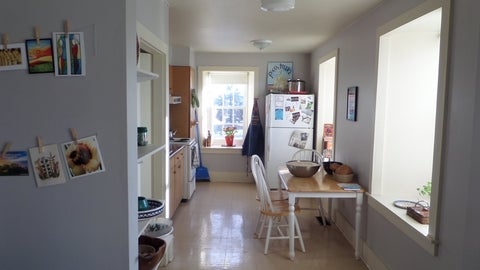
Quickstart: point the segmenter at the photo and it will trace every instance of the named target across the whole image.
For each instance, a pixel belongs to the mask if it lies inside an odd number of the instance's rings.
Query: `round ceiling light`
[[[289,10],[294,9],[295,5],[295,0],[261,0],[261,10],[265,11],[278,12],[288,11]]]
[[[260,50],[262,50],[271,44],[272,42],[271,40],[263,39],[258,39],[250,41],[252,44],[252,45],[256,47]]]

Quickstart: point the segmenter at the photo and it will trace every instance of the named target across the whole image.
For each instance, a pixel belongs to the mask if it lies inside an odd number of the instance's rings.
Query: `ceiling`
[[[170,44],[179,47],[187,47],[196,52],[260,52],[249,41],[256,39],[268,39],[274,42],[262,51],[268,53],[310,53],[321,44],[378,5],[383,0],[296,0],[295,9],[285,12],[267,12],[260,10],[260,0],[168,0],[169,6]]]

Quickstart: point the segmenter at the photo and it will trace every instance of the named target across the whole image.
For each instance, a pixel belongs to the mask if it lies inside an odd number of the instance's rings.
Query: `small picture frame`
[[[0,71],[16,70],[27,69],[27,64],[25,48],[25,43],[15,43],[13,44],[7,44],[6,48],[2,45],[0,45]]]
[[[67,172],[71,180],[72,179],[80,177],[87,176],[105,171],[105,168],[102,157],[97,138],[96,136],[91,136],[84,138],[80,139],[76,142],[72,141],[62,144],[63,156],[67,165]]]
[[[27,151],[8,151],[0,154],[0,176],[25,176],[29,175],[28,156]]]
[[[71,32],[67,33],[61,32],[55,32],[52,34],[53,44],[53,51],[55,67],[55,76],[86,76],[86,56],[85,49],[83,32]]]
[[[357,119],[357,102],[358,96],[357,98],[358,92],[358,87],[349,87],[347,90],[347,106],[346,119],[352,121],[356,121]]]
[[[34,147],[29,149],[30,157],[36,182],[38,187],[43,187],[65,183],[66,179],[64,169],[60,160],[61,156],[56,144],[39,147]]]
[[[54,73],[54,66],[52,44],[52,39],[29,39],[25,41],[28,66],[28,71],[30,74],[41,73]]]

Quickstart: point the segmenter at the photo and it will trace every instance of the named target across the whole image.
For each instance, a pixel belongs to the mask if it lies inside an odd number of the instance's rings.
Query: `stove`
[[[196,169],[197,165],[198,145],[195,139],[191,138],[174,138],[170,140],[170,145],[184,145],[186,149],[184,161],[184,177],[183,200],[187,200],[191,199],[196,187]]]

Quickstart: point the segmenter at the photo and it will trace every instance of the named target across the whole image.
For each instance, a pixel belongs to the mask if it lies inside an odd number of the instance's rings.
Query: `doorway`
[[[316,110],[317,114],[316,127],[315,149],[321,152],[325,159],[334,160],[334,152],[335,122],[336,100],[337,76],[337,69],[338,49],[332,52],[319,59],[318,90],[316,95],[317,99],[317,105]]]

